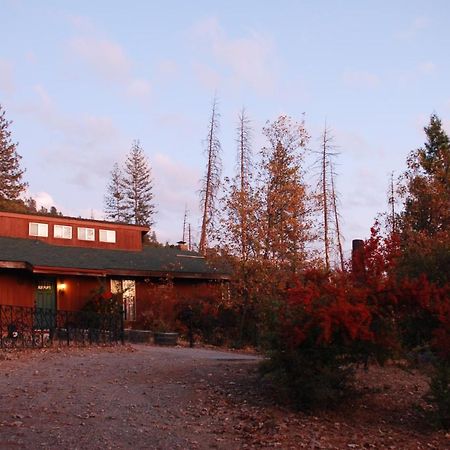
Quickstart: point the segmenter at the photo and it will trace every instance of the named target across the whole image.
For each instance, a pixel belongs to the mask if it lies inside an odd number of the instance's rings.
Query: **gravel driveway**
[[[276,405],[276,398],[270,394],[270,384],[263,383],[257,374],[258,358],[250,355],[197,348],[166,348],[147,345],[135,345],[107,348],[80,348],[27,351],[16,353],[0,353],[0,449],[59,449],[64,450],[87,449],[266,449],[271,448],[292,449],[388,449],[393,450],[450,449],[450,433],[429,429],[415,407],[427,389],[426,378],[416,371],[405,371],[393,366],[373,367],[358,374],[359,384],[367,394],[344,403],[335,411],[318,411],[316,415],[305,415]]]
[[[0,449],[54,449],[94,449],[123,448],[144,449],[233,448],[232,436],[223,437],[215,423],[205,423],[207,397],[216,378],[246,372],[258,362],[256,357],[212,350],[183,348],[167,348],[143,345],[135,345],[127,347],[71,349],[26,352],[17,356],[8,354],[0,364]]]

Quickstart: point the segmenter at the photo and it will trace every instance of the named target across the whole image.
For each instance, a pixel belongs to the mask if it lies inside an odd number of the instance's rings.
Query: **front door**
[[[54,329],[56,317],[56,288],[54,280],[46,279],[42,279],[37,282],[35,301],[35,312],[34,329]]]

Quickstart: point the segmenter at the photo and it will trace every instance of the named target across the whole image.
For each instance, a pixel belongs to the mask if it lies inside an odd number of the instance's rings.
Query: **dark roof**
[[[203,257],[196,253],[168,247],[157,248],[144,246],[143,251],[134,251],[112,250],[93,248],[86,248],[50,245],[40,240],[0,237],[0,262],[15,263],[25,263],[24,267],[36,272],[74,273],[78,272],[87,274],[151,276],[163,276],[167,274],[175,277],[217,279],[229,279],[229,272],[223,269],[219,269],[211,264]]]

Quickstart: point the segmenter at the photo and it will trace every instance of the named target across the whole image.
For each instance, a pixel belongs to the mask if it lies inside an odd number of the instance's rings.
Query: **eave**
[[[0,261],[0,268],[13,269],[23,269],[27,270],[32,271],[32,267],[29,263],[25,262],[17,261]]]
[[[223,281],[230,280],[230,275],[226,274],[203,273],[189,272],[150,271],[145,271],[113,269],[106,269],[102,270],[94,269],[68,268],[60,267],[32,266],[30,268],[32,272],[37,274],[60,275],[83,276],[105,277],[109,276],[147,278],[162,278],[185,279],[208,280],[219,280]]]

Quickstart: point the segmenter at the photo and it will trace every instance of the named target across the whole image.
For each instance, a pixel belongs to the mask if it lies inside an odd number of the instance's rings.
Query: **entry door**
[[[35,306],[35,314],[34,327],[37,329],[53,329],[55,325],[56,313],[56,288],[54,280],[44,279],[46,280],[39,280],[36,287]]]

